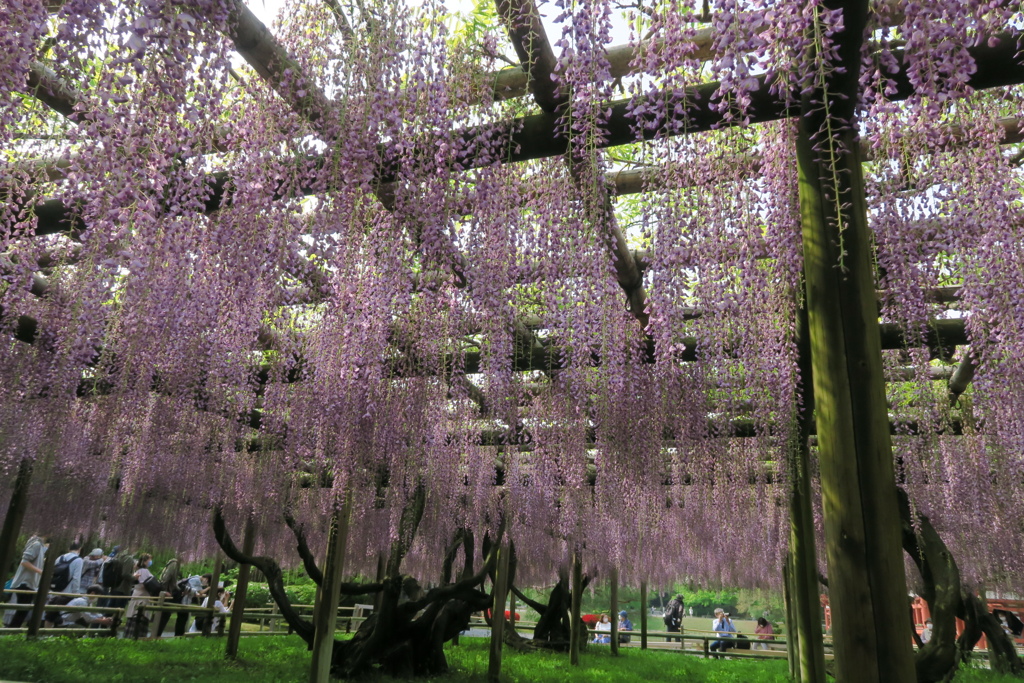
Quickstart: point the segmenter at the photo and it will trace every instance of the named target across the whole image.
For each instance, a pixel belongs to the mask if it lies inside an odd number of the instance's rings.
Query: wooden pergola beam
[[[228,36],[233,42],[237,51],[256,72],[302,117],[312,124],[322,124],[330,118],[332,107],[326,95],[312,79],[306,76],[303,68],[286,50],[263,23],[248,8],[241,0],[229,0],[231,13],[228,23]]]
[[[645,330],[649,320],[646,294],[641,273],[616,218],[611,191],[604,176],[597,172],[595,158],[571,153],[566,158],[574,185],[589,201],[584,202],[591,219],[604,234],[604,238],[611,253],[617,280],[626,295],[628,309]],[[541,21],[539,10],[532,0],[496,0],[497,8],[524,69],[530,74],[529,87],[538,106],[549,115],[556,115],[559,109],[571,105],[570,99],[560,92],[554,79],[557,61]]]
[[[509,163],[562,155],[567,151],[567,141],[556,133],[557,116],[545,112],[507,122],[469,128],[460,136],[467,150],[467,156],[460,169],[467,170],[483,163],[472,151],[477,137],[495,135],[506,139],[505,148],[510,150],[503,162]],[[986,43],[968,49],[979,67],[969,80],[969,85],[977,90],[1024,83],[1024,66],[1016,58],[1016,40],[1006,33],[994,37],[994,48]],[[659,136],[678,134],[665,126],[687,123],[686,132],[707,131],[721,122],[720,114],[712,108],[710,98],[720,85],[716,82],[684,89],[677,94],[664,93],[669,100],[696,104],[688,108],[689,115],[670,114],[669,120],[652,129],[644,128],[643,139],[649,140]],[[36,205],[35,210],[38,219],[37,236],[85,228],[75,217],[78,212],[56,200],[47,200]],[[609,105],[612,112],[604,131],[606,135],[601,147],[610,147],[637,142],[633,129],[634,121],[628,114],[629,100],[620,100]],[[795,115],[769,92],[769,86],[762,77],[759,88],[752,93],[751,123],[761,123]],[[208,196],[203,209],[209,213],[230,202],[230,176],[221,172],[207,175]],[[642,191],[652,171],[636,170],[611,174],[618,195]],[[908,77],[906,60],[901,50],[893,53],[900,70],[893,75],[894,90],[889,99],[895,101],[904,100],[914,92]],[[383,163],[376,185],[385,204],[390,185],[395,179],[395,161],[382,146]],[[1004,127],[1005,143],[1022,142],[1020,123],[1017,119],[1002,119],[999,124]],[[312,184],[301,189],[305,195],[313,191]],[[318,156],[316,166],[325,163],[325,158]],[[286,195],[282,190],[275,197],[283,199]]]
[[[506,28],[510,40],[520,61],[527,87],[537,105],[545,112],[553,113],[568,100],[559,91],[557,84],[553,79],[558,63],[543,25],[538,8],[532,0],[495,0],[498,14]]]

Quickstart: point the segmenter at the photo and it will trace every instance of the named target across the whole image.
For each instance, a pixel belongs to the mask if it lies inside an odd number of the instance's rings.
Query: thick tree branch
[[[229,533],[220,507],[216,507],[213,512],[213,529],[215,538],[227,557],[241,564],[250,564],[260,570],[266,578],[270,594],[281,611],[282,616],[293,630],[308,644],[312,645],[314,634],[314,628],[312,624],[301,617],[292,605],[285,591],[282,572],[276,561],[267,556],[250,556],[241,552],[233,542]]]
[[[296,538],[298,554],[302,560],[304,568],[307,574],[317,586],[322,586],[323,578],[323,573],[317,565],[315,558],[308,546],[304,531],[294,518],[290,513],[285,513],[284,518],[285,523],[291,530]]]

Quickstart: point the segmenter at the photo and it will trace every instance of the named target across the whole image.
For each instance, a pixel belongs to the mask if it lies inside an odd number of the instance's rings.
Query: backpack
[[[673,627],[681,624],[682,603],[674,598],[669,603],[663,619],[666,626]]]
[[[124,595],[130,593],[130,582],[134,569],[134,558],[129,555],[120,555],[115,558],[108,559],[101,568],[100,583],[108,592],[117,591]]]
[[[172,592],[179,579],[179,564],[177,559],[171,559],[164,568],[160,576],[159,580],[165,591]]]
[[[71,582],[71,564],[80,557],[72,553],[66,553],[57,559],[53,572],[50,589],[57,592],[63,591]]]
[[[105,561],[102,566],[100,571],[99,580],[100,585],[108,592],[121,584],[123,578],[121,562],[119,558],[112,558]]]

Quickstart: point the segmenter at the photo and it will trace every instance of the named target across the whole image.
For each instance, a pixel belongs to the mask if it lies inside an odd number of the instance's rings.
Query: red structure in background
[[[505,610],[505,616],[506,620],[512,620],[512,616],[510,610]],[[485,610],[486,618],[490,620],[491,613],[491,609]],[[521,618],[520,614],[516,611],[514,618],[515,621],[519,621]]]
[[[919,596],[915,596],[911,605],[914,627],[919,635],[923,630],[926,620],[930,618],[930,612],[927,602]],[[991,598],[986,600],[990,612],[997,609],[1015,613],[1019,619],[1024,615],[1024,600]],[[987,649],[987,639],[983,634],[975,647],[979,649]],[[964,625],[962,620],[956,618],[956,629],[957,637],[961,635]],[[1017,646],[1024,646],[1024,637],[1015,637],[1011,636]]]
[[[988,598],[987,603],[989,611],[998,610],[1004,610],[1015,614],[1024,621],[1024,600],[997,598]],[[924,629],[926,620],[930,618],[930,611],[927,603],[921,596],[915,596],[911,604],[913,624],[917,633],[921,634]],[[824,618],[826,633],[831,633],[832,617],[828,596],[823,594],[819,597],[824,610]],[[976,649],[987,649],[987,638],[983,635],[975,646]],[[956,618],[956,633],[958,638],[963,630],[964,624],[962,620]],[[1018,647],[1024,647],[1024,635],[1017,637],[1010,636]]]

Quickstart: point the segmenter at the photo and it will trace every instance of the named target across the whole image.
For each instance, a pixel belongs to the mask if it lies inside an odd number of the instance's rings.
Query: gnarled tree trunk
[[[458,582],[433,589],[420,598],[399,603],[405,578],[398,571],[405,553],[410,545],[422,514],[422,496],[416,496],[403,514],[400,535],[403,540],[395,544],[387,563],[388,574],[382,582],[362,584],[342,583],[342,595],[379,594],[380,608],[364,621],[351,639],[334,642],[331,663],[332,676],[354,678],[377,671],[396,676],[430,676],[443,674],[449,669],[442,645],[468,627],[471,614],[484,609],[490,604],[491,597],[478,588],[494,568],[496,552],[487,553],[482,570],[472,575],[472,534],[463,533],[462,540],[467,555],[466,570]],[[231,538],[220,510],[214,510],[214,535],[227,556],[235,561],[254,566],[265,575],[271,595],[291,629],[311,645],[315,634],[313,625],[298,614],[285,594],[281,569],[273,558],[247,555],[237,548]],[[314,581],[322,581],[322,574],[306,544],[304,535],[292,519],[285,520],[296,535],[300,557]]]
[[[982,634],[988,638],[990,660],[993,670],[1018,675],[1024,674],[1024,664],[1018,656],[1012,640],[1005,634],[997,618],[989,613],[982,601],[962,585],[959,569],[951,553],[927,517],[911,508],[909,498],[903,489],[898,489],[898,503],[900,515],[903,547],[917,566],[923,581],[922,597],[928,602],[933,624],[932,638],[917,652],[915,665],[918,683],[934,683],[951,680],[962,662],[967,659]],[[958,639],[956,635],[956,617],[964,620],[964,629]]]

